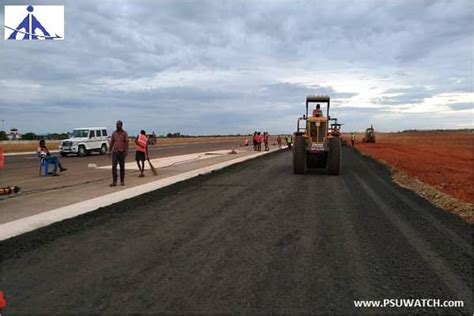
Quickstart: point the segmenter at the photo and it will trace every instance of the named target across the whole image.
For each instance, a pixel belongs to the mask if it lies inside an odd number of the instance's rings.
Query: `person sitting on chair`
[[[68,170],[62,166],[60,161],[58,157],[54,156],[51,156],[51,155],[48,149],[45,144],[45,140],[40,140],[39,145],[37,152],[38,157],[47,161],[50,163],[54,164],[55,168],[54,167],[53,174],[54,176],[58,176],[58,167],[60,172]]]

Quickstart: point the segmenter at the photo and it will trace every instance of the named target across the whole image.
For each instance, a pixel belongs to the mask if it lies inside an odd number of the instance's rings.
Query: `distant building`
[[[7,135],[8,139],[11,140],[20,140],[22,136],[19,132],[18,129],[14,128],[13,127]]]

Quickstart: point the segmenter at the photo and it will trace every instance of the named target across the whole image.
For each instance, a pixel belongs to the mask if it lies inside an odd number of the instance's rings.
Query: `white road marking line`
[[[149,151],[154,151],[171,149],[178,148],[188,147],[190,145],[201,145],[206,143],[188,143],[190,144],[177,145],[173,146],[161,145],[163,147],[149,147]],[[37,153],[35,152],[15,152],[11,153],[5,153],[4,156],[9,156],[28,155],[34,155]],[[59,153],[59,150],[50,150],[50,153]],[[218,144],[218,143],[219,142],[215,143]],[[135,152],[134,149],[133,152]]]
[[[221,155],[227,155],[231,150],[219,150],[221,151],[205,152],[182,155],[161,158],[151,159],[151,161],[155,168],[163,168],[184,163],[192,162],[206,159],[215,157]],[[126,170],[139,170],[135,160],[132,162],[128,162],[124,165]],[[106,166],[101,166],[97,169],[111,169],[111,164]],[[145,163],[145,170],[150,169],[149,165]]]

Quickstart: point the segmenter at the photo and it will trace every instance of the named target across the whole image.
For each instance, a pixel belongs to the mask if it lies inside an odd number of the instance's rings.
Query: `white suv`
[[[94,151],[98,152],[101,154],[107,153],[108,147],[108,140],[107,129],[104,127],[90,127],[88,128],[75,128],[72,133],[71,137],[59,143],[59,151],[62,156],[66,156],[69,154],[76,154],[80,156],[90,155],[89,154]]]

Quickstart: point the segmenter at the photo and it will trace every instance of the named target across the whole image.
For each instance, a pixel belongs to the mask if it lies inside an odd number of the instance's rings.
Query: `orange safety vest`
[[[147,137],[145,135],[141,134],[138,137],[136,147],[136,151],[145,152],[146,152],[147,141],[148,141]]]

